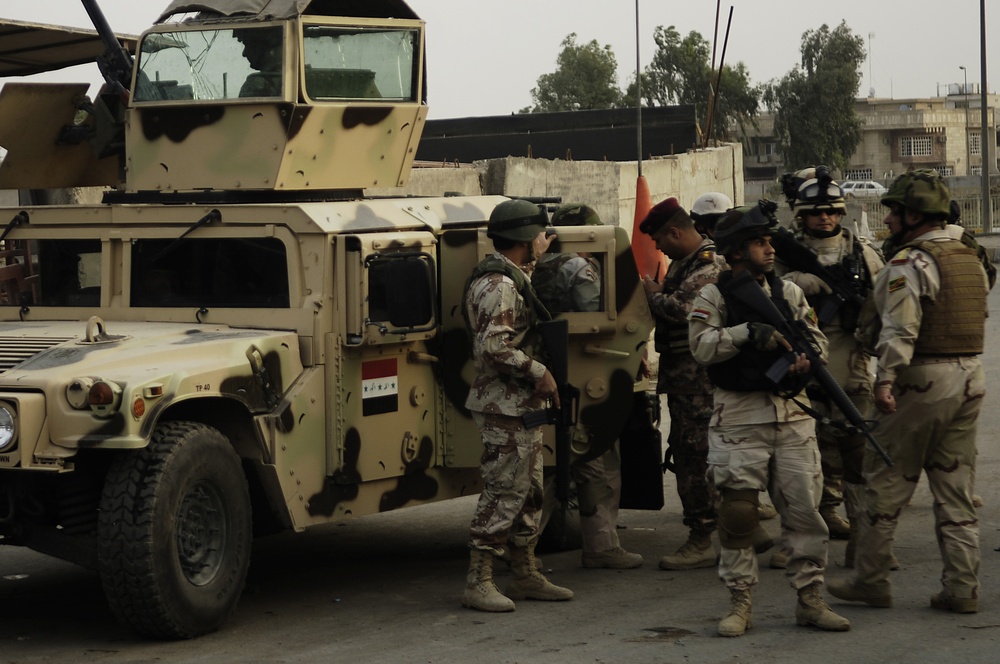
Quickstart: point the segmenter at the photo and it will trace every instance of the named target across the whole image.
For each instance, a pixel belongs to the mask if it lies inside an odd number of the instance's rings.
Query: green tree
[[[698,31],[692,31],[682,39],[676,28],[659,26],[653,34],[657,49],[643,76],[643,103],[652,106],[662,106],[676,104],[690,104],[695,106],[697,119],[705,131],[711,85],[716,82],[712,79],[711,50],[708,42]],[[741,61],[734,66],[723,65],[713,121],[713,135],[735,140],[741,137],[748,125],[753,125],[758,112],[762,92],[759,86],[752,86],[745,65]],[[625,94],[626,99],[635,100],[635,84],[633,80]]]
[[[827,25],[803,33],[801,43],[801,63],[778,81],[772,81],[765,87],[764,100],[770,110],[775,111],[774,132],[783,155],[786,166],[793,170],[822,163],[838,170],[846,167],[862,139],[862,124],[855,110],[855,100],[861,81],[860,68],[865,59],[864,41],[843,22],[831,31]]]
[[[557,59],[557,68],[554,72],[541,75],[531,93],[534,105],[519,112],[549,112],[615,108],[621,104],[622,93],[617,84],[617,61],[610,46],[601,47],[596,40],[581,45],[576,43],[577,34],[572,33],[562,41],[562,50]]]

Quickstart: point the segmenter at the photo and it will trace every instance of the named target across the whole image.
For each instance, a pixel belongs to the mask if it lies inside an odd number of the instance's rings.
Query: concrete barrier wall
[[[630,234],[633,225],[638,167],[634,162],[570,161],[510,157],[479,162],[459,168],[414,168],[408,188],[370,189],[365,192],[373,196],[442,195],[447,192],[459,192],[469,195],[481,194],[514,196],[561,197],[563,201],[585,203],[595,208],[605,223],[623,226]],[[720,147],[645,161],[642,167],[654,204],[673,195],[688,209],[700,194],[712,191],[725,193],[738,205],[743,203],[742,152],[739,145],[727,144]]]

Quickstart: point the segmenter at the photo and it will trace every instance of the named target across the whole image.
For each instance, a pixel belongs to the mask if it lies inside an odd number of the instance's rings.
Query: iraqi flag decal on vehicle
[[[362,394],[363,416],[380,414],[398,411],[398,375],[396,358],[362,362]]]

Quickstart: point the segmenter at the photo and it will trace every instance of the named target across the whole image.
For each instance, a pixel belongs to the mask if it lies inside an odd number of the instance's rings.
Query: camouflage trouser
[[[712,533],[716,528],[719,496],[712,478],[708,472],[708,432],[714,401],[712,395],[669,394],[667,398],[670,426],[668,445],[671,451],[676,475],[677,492],[683,506],[683,522],[690,530],[702,533]]]
[[[484,483],[471,525],[470,548],[493,552],[498,557],[505,553],[508,543],[516,548],[524,548],[537,542],[539,531],[536,515],[540,510],[543,498],[543,468],[541,452],[542,431],[539,427],[525,429],[520,418],[500,415],[473,412],[472,416],[482,435],[484,450],[481,460],[481,471]]]
[[[571,467],[571,476],[576,485],[579,510],[583,553],[598,553],[618,547],[619,543],[616,527],[621,488],[620,456],[617,441],[603,456],[583,463],[574,463]]]
[[[791,422],[711,427],[709,434],[709,463],[718,489],[744,489],[767,490],[769,478],[775,498],[774,504],[780,515],[785,546],[790,549],[786,573],[793,587],[799,589],[814,583],[822,583],[827,559],[828,529],[818,512],[818,506],[822,480],[814,421],[810,419]],[[729,588],[746,589],[756,584],[759,578],[757,557],[752,547],[734,549],[722,547],[718,574]]]
[[[898,375],[894,392],[897,410],[892,415],[881,415],[874,435],[894,460],[894,467],[888,468],[871,449],[865,451],[865,473],[867,484],[863,500],[863,518],[859,528],[856,563],[858,583],[890,592],[889,565],[895,531],[901,511],[908,503],[917,485],[922,471],[926,471],[934,502],[935,532],[943,563],[942,584],[949,594],[961,598],[978,597],[978,573],[980,561],[978,520],[972,498],[976,458],[977,419],[985,392],[984,373],[977,358],[960,358],[924,363],[917,361]]]

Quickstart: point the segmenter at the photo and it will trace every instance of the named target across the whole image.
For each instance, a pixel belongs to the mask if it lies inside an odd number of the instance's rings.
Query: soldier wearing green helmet
[[[807,328],[821,356],[826,354],[826,338],[818,328],[816,316],[799,287],[774,275],[775,252],[769,241],[776,230],[775,203],[760,201],[758,205],[731,209],[716,226],[715,241],[731,267],[699,292],[688,315],[690,347],[695,360],[707,366],[713,386],[714,407],[709,430],[709,469],[722,497],[718,512],[718,532],[722,547],[718,573],[730,592],[730,609],[717,626],[721,636],[739,636],[752,626],[752,588],[758,583],[759,575],[752,537],[759,521],[759,495],[771,484],[775,489],[785,545],[789,548],[786,575],[798,593],[795,622],[829,631],[847,631],[850,622],[832,611],[820,595],[828,552],[828,530],[817,509],[821,487],[821,473],[814,421],[800,404],[809,405],[808,395],[798,392],[811,367],[806,355],[799,355],[777,387],[767,375],[770,368],[791,350],[791,345],[763,316],[739,297],[734,286],[750,276],[749,287],[756,283],[790,323]]]
[[[465,404],[482,435],[484,448],[481,464],[483,487],[470,528],[471,560],[462,601],[465,607],[490,612],[514,611],[514,599],[567,600],[573,598],[573,591],[551,584],[538,570],[533,553],[539,537],[537,513],[543,501],[542,433],[540,427],[525,427],[523,414],[543,409],[550,398],[559,406],[558,388],[551,372],[540,359],[539,339],[533,328],[551,316],[537,298],[526,274],[520,268],[532,259],[534,242],[544,233],[547,223],[546,211],[525,200],[507,200],[497,205],[490,216],[486,234],[493,240],[495,252],[478,264],[467,283],[464,311],[469,330],[476,373]],[[513,575],[505,596],[494,584],[492,572],[495,560],[509,554]]]
[[[934,497],[935,533],[943,563],[941,590],[929,599],[932,608],[963,613],[978,612],[980,551],[978,519],[973,501],[977,421],[985,391],[984,373],[978,357],[984,346],[987,276],[975,252],[945,230],[951,207],[948,188],[935,170],[920,170],[897,177],[881,201],[889,210],[884,220],[899,248],[875,282],[875,300],[881,324],[875,347],[878,358],[874,398],[879,420],[874,434],[896,464],[887,468],[866,448],[864,462],[866,486],[853,578],[830,581],[829,590],[836,598],[889,608],[893,602],[889,570],[895,528],[914,491],[921,473],[925,471]]]
[[[642,566],[642,556],[623,549],[617,533],[617,520],[621,491],[621,460],[617,441],[603,456],[584,462],[575,459],[570,468],[571,476],[576,486],[582,544],[581,564],[586,568],[632,569]],[[552,251],[539,255],[531,279],[536,293],[551,313],[599,311],[601,304],[601,264],[590,253],[563,253]],[[573,203],[560,206],[552,213],[551,222],[557,229],[575,226],[598,226],[603,224],[596,211],[588,205]],[[546,493],[547,507],[552,507],[555,500],[551,491]],[[545,509],[545,516],[551,514],[552,509]]]

